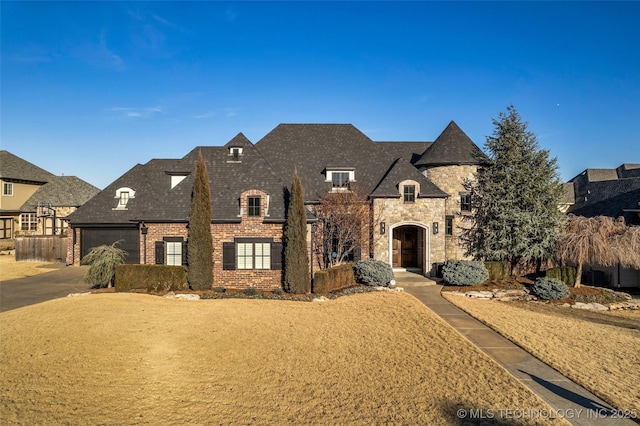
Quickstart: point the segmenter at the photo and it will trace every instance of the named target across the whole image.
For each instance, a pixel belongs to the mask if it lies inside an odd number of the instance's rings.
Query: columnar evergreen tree
[[[188,280],[190,287],[194,290],[202,290],[211,289],[213,282],[213,245],[211,231],[212,209],[208,174],[202,154],[200,151],[195,172],[189,221],[188,238]]]
[[[505,113],[499,113],[499,120],[493,119],[495,129],[492,136],[488,137],[485,145],[489,158],[478,170],[475,181],[465,184],[470,192],[474,214],[462,218],[472,222],[470,228],[462,231],[462,239],[468,254],[477,259],[507,261],[511,262],[511,269],[521,261],[536,263],[538,270],[542,260],[550,259],[555,255],[561,234],[564,217],[557,207],[563,190],[557,171],[557,160],[549,157],[549,152],[539,148],[535,134],[527,129],[527,123],[523,121],[512,104]]]
[[[284,290],[291,293],[310,293],[309,262],[306,239],[307,230],[306,219],[306,214],[304,206],[304,191],[296,169],[294,176],[286,222],[284,240]]]

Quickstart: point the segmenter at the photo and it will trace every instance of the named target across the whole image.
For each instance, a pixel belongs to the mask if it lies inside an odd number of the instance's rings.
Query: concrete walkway
[[[609,405],[585,389],[575,383],[507,339],[503,337],[455,306],[440,295],[441,285],[416,273],[401,271],[394,271],[397,284],[419,300],[466,338],[482,350],[501,365],[511,374],[545,401],[573,425],[637,425],[633,420],[616,418],[617,412]],[[531,417],[539,413],[526,412],[527,407],[505,407],[506,409],[526,410],[522,412],[504,413],[504,420],[520,415],[520,419],[527,415]]]

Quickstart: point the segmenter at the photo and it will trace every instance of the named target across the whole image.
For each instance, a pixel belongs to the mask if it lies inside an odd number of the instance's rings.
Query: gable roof
[[[196,147],[181,159],[154,159],[143,165],[138,164],[69,216],[72,225],[83,224],[120,224],[142,222],[186,222],[190,213],[191,199],[195,169],[198,158],[198,152],[202,153],[208,173],[211,196],[213,221],[228,222],[239,222],[239,198],[242,192],[251,189],[257,189],[266,192],[270,198],[269,216],[264,221],[284,222],[284,185],[264,158],[242,134],[239,134],[223,147]],[[116,191],[124,186],[135,190],[135,196],[129,199],[125,210],[115,210],[118,201],[115,197]],[[229,154],[230,146],[244,148],[238,162]],[[171,188],[171,175],[187,175],[176,187]]]
[[[370,196],[377,198],[399,198],[401,195],[398,188],[398,184],[405,180],[414,180],[420,184],[420,192],[417,194],[418,198],[445,198],[449,196],[440,189],[414,167],[404,158],[399,158],[393,162],[390,168]]]
[[[467,165],[479,165],[485,156],[475,143],[464,133],[454,121],[451,121],[441,134],[438,137],[423,153],[419,160],[415,162],[415,166]]]
[[[74,176],[54,176],[45,184],[38,188],[34,194],[21,206],[20,210],[24,212],[31,212],[35,211],[39,204],[49,204],[53,207],[77,207],[81,206],[100,191],[98,188]]]
[[[4,180],[12,180],[38,183],[40,184],[48,182],[55,175],[15,155],[5,150],[0,150],[0,178]]]

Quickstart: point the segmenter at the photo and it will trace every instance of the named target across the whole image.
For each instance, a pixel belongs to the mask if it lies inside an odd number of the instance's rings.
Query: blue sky
[[[568,180],[586,168],[613,168],[623,163],[640,163],[640,2],[241,2],[2,2],[1,6],[1,147],[56,174],[74,175],[103,188],[136,164],[155,158],[181,158],[196,145],[222,145],[241,131],[254,143],[280,123],[352,123],[374,140],[433,141],[452,119],[481,147],[493,130],[492,120],[513,103],[536,136],[540,145],[558,159],[562,180]]]

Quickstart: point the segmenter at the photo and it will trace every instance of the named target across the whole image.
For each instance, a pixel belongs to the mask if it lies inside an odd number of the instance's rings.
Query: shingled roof
[[[355,180],[359,188],[365,193],[370,194],[378,184],[393,161],[383,147],[375,143],[351,124],[281,124],[255,144],[258,149],[278,173],[281,179],[286,182],[292,181],[294,170],[297,170],[305,190],[305,200],[310,201],[319,201],[333,185],[325,180],[327,168],[341,168],[355,170]]]
[[[48,182],[55,175],[5,150],[0,150],[0,178],[4,180],[11,181],[33,182],[34,183],[40,184]]]
[[[477,146],[458,126],[454,121],[451,121],[442,133],[438,137],[424,152],[418,161],[415,162],[415,166],[431,166],[454,165],[479,165],[485,156]]]
[[[34,194],[21,206],[20,210],[24,212],[35,212],[39,204],[48,204],[54,207],[78,207],[82,205],[95,195],[101,191],[98,188],[74,176],[54,176],[45,184],[38,188]]]
[[[212,202],[213,221],[228,222],[239,222],[239,198],[241,193],[249,189],[264,190],[270,197],[269,217],[265,221],[284,222],[284,185],[267,162],[244,135],[239,134],[223,147],[196,147],[181,159],[154,159],[143,165],[138,164],[69,216],[72,225],[85,224],[122,224],[136,222],[187,222],[190,211],[193,176],[199,152],[203,155],[208,172]],[[124,186],[135,190],[135,197],[129,200],[125,210],[114,209],[119,201],[115,198],[116,191]],[[243,152],[236,162],[229,151],[230,146],[243,148]],[[171,189],[171,175],[188,175],[178,184]]]
[[[421,157],[425,150],[431,146],[433,142],[417,142],[413,141],[409,142],[403,141],[404,142],[386,141],[376,141],[376,144],[382,147],[386,151],[390,158],[403,158],[412,164],[415,164]]]
[[[379,184],[370,195],[375,198],[398,198],[401,196],[398,186],[400,182],[407,180],[414,180],[420,184],[420,192],[417,194],[418,198],[445,198],[449,195],[441,190],[407,161],[403,158],[396,159]]]

